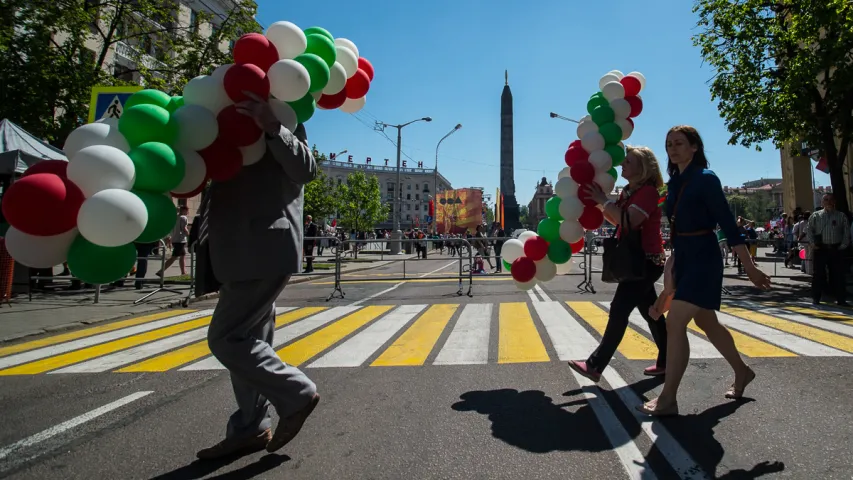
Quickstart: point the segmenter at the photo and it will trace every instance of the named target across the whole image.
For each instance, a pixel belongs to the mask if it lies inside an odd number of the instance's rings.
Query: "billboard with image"
[[[476,226],[483,223],[483,194],[482,190],[474,188],[466,188],[443,191],[437,194],[435,207],[436,223],[438,234],[454,234],[475,233]]]

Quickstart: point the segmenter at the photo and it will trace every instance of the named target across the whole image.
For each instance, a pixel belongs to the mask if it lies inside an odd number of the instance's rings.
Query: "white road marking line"
[[[585,359],[598,347],[598,343],[572,315],[562,306],[561,302],[551,302],[534,303],[534,307],[550,338],[559,359],[563,361]]]
[[[398,288],[408,282],[406,281],[401,281],[393,286],[358,301],[354,302],[349,305],[356,306],[397,289]],[[444,266],[432,271],[419,276],[418,278],[423,278],[427,276],[440,271],[459,262],[455,261]]]
[[[548,302],[552,300],[542,288],[541,286],[537,284],[534,288],[541,297],[543,302]]]
[[[798,354],[815,357],[821,357],[852,356],[847,352],[829,347],[819,343],[784,332],[731,315],[717,311],[717,316],[720,322],[726,326],[758,338]]]
[[[493,309],[493,304],[467,304],[460,315],[456,324],[445,344],[434,361],[435,365],[488,364],[491,320]]]
[[[50,346],[0,358],[0,370],[10,367],[80,349],[150,331],[206,316],[213,314],[213,308],[181,315],[108,332],[68,342]]]
[[[341,306],[326,310],[292,324],[283,327],[276,331],[272,347],[276,348],[294,339],[334,321],[343,316],[358,310],[361,307],[349,306]],[[226,369],[215,357],[211,356],[182,368],[178,371],[219,370]]]
[[[86,413],[67,421],[54,426],[0,449],[0,460],[5,458],[21,449],[32,446],[96,418],[146,396],[154,392],[152,391],[140,391]]]
[[[780,318],[816,327],[825,330],[849,336],[853,336],[853,326],[819,318],[817,318],[804,314],[797,313],[773,307],[767,307],[746,302],[733,301],[735,302],[726,302],[737,306],[769,315]]]
[[[530,299],[534,304],[540,302],[540,301],[539,297],[535,294],[533,289],[529,290],[526,291],[526,292]]]
[[[336,367],[357,367],[362,364],[412,319],[425,309],[428,305],[402,305],[386,315],[354,336],[309,365],[308,368]]]

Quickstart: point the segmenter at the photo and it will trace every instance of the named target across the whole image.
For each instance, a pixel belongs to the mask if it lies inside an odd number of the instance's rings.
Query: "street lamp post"
[[[434,178],[434,182],[433,201],[434,207],[432,223],[432,227],[433,233],[437,233],[437,216],[438,206],[437,202],[438,184],[437,176],[438,172],[438,153],[441,143],[447,138],[457,131],[462,128],[461,122],[455,126],[451,131],[441,138],[436,147]]]
[[[550,112],[550,117],[553,118],[557,118],[578,124],[581,123],[577,120],[571,119],[553,112]]]
[[[402,233],[400,224],[401,220],[402,193],[401,182],[401,132],[402,128],[413,123],[421,121],[432,122],[432,117],[424,117],[399,125],[392,125],[381,122],[376,122],[377,128],[382,130],[386,127],[397,128],[397,165],[396,169],[397,177],[396,181],[397,201],[395,202],[394,227],[394,231],[392,235],[392,240],[399,240],[391,243],[391,254],[401,254],[401,242],[398,241],[402,238]]]

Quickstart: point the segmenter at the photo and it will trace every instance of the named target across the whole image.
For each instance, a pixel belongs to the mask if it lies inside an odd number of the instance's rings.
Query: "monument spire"
[[[508,70],[505,70],[505,85],[508,86]]]
[[[505,85],[501,94],[500,147],[500,188],[503,199],[502,203],[504,211],[503,215],[505,228],[510,231],[520,228],[518,203],[515,196],[514,173],[513,136],[513,102],[511,90],[508,84],[508,71],[505,69]]]

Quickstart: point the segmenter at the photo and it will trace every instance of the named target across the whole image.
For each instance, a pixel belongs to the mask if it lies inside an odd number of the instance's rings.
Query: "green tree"
[[[853,3],[848,0],[698,0],[693,7],[699,15],[698,25],[700,32],[693,37],[694,44],[700,48],[702,56],[717,72],[711,83],[711,92],[731,134],[730,143],[749,147],[770,140],[781,149],[804,142],[811,148],[817,148],[827,159],[833,191],[846,192],[842,171],[853,136],[853,65]],[[838,209],[849,211],[846,195],[837,195]]]
[[[772,218],[775,214],[776,206],[770,193],[762,191],[758,191],[750,194],[733,194],[728,196],[727,199],[731,210],[734,215],[743,217],[756,222],[757,226],[761,226]]]
[[[181,12],[179,0],[2,0],[0,36],[0,83],[3,87],[0,97],[0,117],[11,119],[35,135],[61,148],[67,135],[87,119],[92,86],[132,84],[137,78],[143,85],[173,93],[179,93],[186,82],[201,73],[207,73],[220,64],[230,62],[230,52],[220,51],[243,32],[259,31],[260,27],[253,18],[256,7],[253,0],[237,0],[234,9],[223,18],[214,19],[211,14],[200,12],[193,23],[178,18]],[[134,68],[125,68],[114,59],[119,56],[125,57]],[[214,20],[222,26],[210,32],[209,22]]]
[[[519,220],[522,226],[526,228],[529,226],[529,207],[526,205],[521,205],[519,208]],[[537,226],[532,226],[533,229]]]
[[[749,196],[737,194],[734,194],[727,197],[730,209],[735,216],[741,216],[749,218],[751,208],[750,204],[751,204]]]
[[[327,176],[323,170],[323,164],[328,160],[325,154],[319,153],[315,144],[313,148],[314,154],[314,158],[318,165],[318,174],[315,179],[304,186],[304,213],[311,216],[317,221],[327,218],[337,212],[339,206],[336,195],[337,186],[334,181]]]
[[[493,223],[495,219],[494,213],[494,209],[493,207],[486,204],[484,204],[484,209],[486,225],[490,228]]]
[[[346,181],[337,187],[336,194],[339,204],[339,222],[347,229],[353,229],[357,232],[372,230],[376,224],[385,220],[388,215],[388,208],[382,201],[379,180],[375,175],[368,176],[359,170],[348,175]]]

